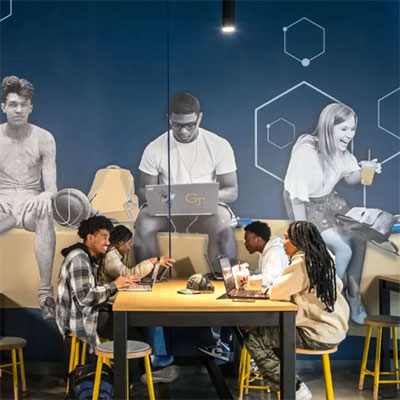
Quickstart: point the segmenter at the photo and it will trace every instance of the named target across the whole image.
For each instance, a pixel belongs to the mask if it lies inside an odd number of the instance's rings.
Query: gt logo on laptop
[[[195,204],[199,207],[202,207],[205,200],[205,197],[200,196],[196,193],[190,193],[190,192],[185,195],[185,200],[186,202],[191,204]]]

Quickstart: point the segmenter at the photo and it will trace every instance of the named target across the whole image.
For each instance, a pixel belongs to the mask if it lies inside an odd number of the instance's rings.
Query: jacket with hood
[[[278,278],[288,265],[288,258],[283,247],[283,243],[281,238],[277,237],[272,237],[265,245],[263,251],[259,256],[259,260],[258,267],[253,273],[262,275],[262,287],[264,288],[273,285]]]
[[[97,286],[97,277],[98,265],[95,259],[91,257],[88,248],[82,243],[78,243],[67,248],[63,249],[61,253],[65,258],[61,266],[58,281],[58,293],[56,305],[56,321],[59,329],[64,336],[68,335],[70,332],[81,340],[89,344],[90,351],[93,352],[96,345],[100,343],[97,333],[98,311],[101,306],[106,303],[110,296],[114,294],[117,290],[116,286],[113,282],[105,284],[101,286]]]

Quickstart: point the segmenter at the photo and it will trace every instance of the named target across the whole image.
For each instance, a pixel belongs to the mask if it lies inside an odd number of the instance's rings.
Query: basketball
[[[52,205],[53,211],[53,218],[60,226],[70,228],[77,228],[81,222],[89,217],[90,213],[90,204],[86,195],[77,189],[71,188],[63,189],[57,193],[53,199]]]

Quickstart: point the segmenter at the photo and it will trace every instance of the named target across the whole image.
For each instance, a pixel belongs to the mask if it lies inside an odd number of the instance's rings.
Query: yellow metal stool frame
[[[384,315],[374,315],[372,316],[368,316],[364,321],[367,326],[366,336],[362,362],[359,383],[359,390],[363,390],[364,379],[365,375],[370,375],[374,377],[373,392],[373,399],[377,400],[378,394],[379,384],[396,384],[398,391],[400,382],[399,375],[398,346],[397,343],[397,332],[396,328],[400,327],[400,317]],[[380,371],[382,336],[382,327],[392,328],[393,351],[394,371],[386,371],[384,372]],[[376,349],[375,360],[375,366],[374,371],[370,371],[366,367],[373,326],[377,327]],[[379,375],[394,375],[396,379],[388,380],[381,380]]]
[[[126,363],[129,359],[140,358],[144,358],[146,378],[148,388],[149,400],[155,400],[154,390],[152,376],[150,360],[150,355],[152,350],[150,346],[143,342],[133,341],[128,341],[128,345],[127,358]],[[113,347],[113,342],[104,343],[108,348],[103,350],[101,345],[96,348],[95,352],[98,357],[97,362],[95,379],[92,400],[98,400],[101,379],[102,365],[108,361],[114,358]],[[146,349],[139,351],[129,351],[129,347],[135,344],[139,344]],[[129,379],[127,379],[127,394],[129,391]],[[128,367],[127,369],[127,375],[128,373]]]
[[[322,357],[323,369],[325,382],[326,396],[326,400],[334,400],[334,395],[332,377],[331,373],[330,360],[330,354],[337,352],[338,348],[334,346],[334,348],[327,350],[320,350],[300,349],[296,349],[296,354],[313,355],[321,355]]]
[[[83,365],[85,364],[86,360],[86,352],[87,344],[72,334],[70,334],[71,340],[71,346],[69,362],[68,374],[74,370],[79,363]],[[69,376],[67,379],[66,393],[68,394],[69,388]],[[80,347],[82,343],[82,351],[80,354]]]
[[[238,395],[239,400],[243,399],[243,391],[245,391],[245,394],[248,394],[248,389],[261,389],[270,392],[270,389],[268,385],[255,385],[250,384],[250,380],[261,380],[265,379],[255,373],[257,372],[251,369],[251,357],[245,346],[242,347],[239,368],[239,379],[238,377],[239,385],[239,397]]]
[[[26,393],[26,380],[22,348],[26,346],[26,340],[22,338],[18,337],[4,337],[0,339],[0,351],[11,350],[12,362],[10,363],[0,365],[0,370],[3,372],[8,373],[13,375],[14,397],[15,400],[18,400],[18,375],[17,366],[20,365],[20,370],[22,385],[22,391]],[[8,367],[12,367],[12,371],[5,370]],[[18,351],[18,362],[17,359],[17,349]]]

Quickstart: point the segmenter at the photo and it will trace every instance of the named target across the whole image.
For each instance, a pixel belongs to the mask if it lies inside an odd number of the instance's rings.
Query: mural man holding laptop
[[[225,254],[232,260],[236,260],[236,245],[231,225],[233,214],[227,205],[235,201],[238,193],[236,166],[233,150],[228,141],[200,127],[202,116],[199,100],[191,93],[177,93],[170,101],[170,124],[171,128],[170,143],[168,147],[168,132],[164,133],[153,141],[145,148],[139,167],[141,172],[139,194],[142,205],[135,226],[134,251],[137,263],[158,253],[157,232],[168,231],[168,171],[170,170],[171,223],[175,231],[208,234],[208,256],[213,265],[218,269],[218,255]],[[215,211],[202,212],[201,206],[207,206],[208,202],[202,197],[208,197],[207,190],[215,199]],[[159,197],[159,205],[166,204],[165,211],[152,211],[153,201],[150,196],[154,196],[154,191]],[[199,209],[198,213],[192,209],[182,212],[183,207],[175,207],[174,202],[179,205],[179,201],[188,202]],[[184,183],[187,190],[179,199]],[[197,195],[203,184],[205,194]],[[214,183],[216,196],[213,195],[213,188],[208,186]],[[168,165],[168,149],[170,150],[170,165]],[[218,189],[215,184],[219,184]]]

